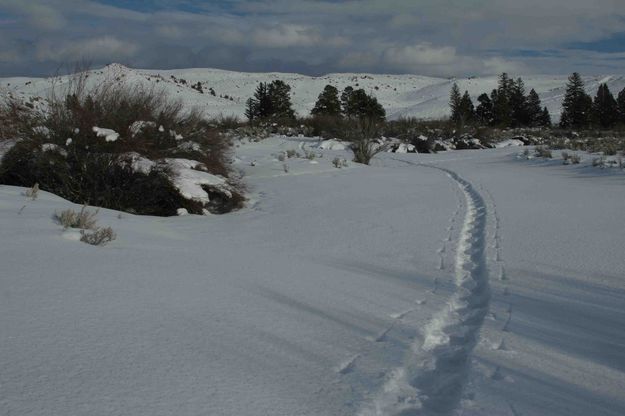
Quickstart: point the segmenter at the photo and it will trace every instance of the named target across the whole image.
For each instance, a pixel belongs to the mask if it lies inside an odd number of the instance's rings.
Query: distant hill
[[[364,74],[349,73],[333,74],[317,77],[286,73],[249,73],[209,69],[152,70],[133,69],[117,64],[111,64],[101,69],[89,71],[88,85],[100,84],[109,81],[114,82],[139,83],[165,89],[172,97],[180,97],[186,106],[201,108],[209,117],[234,115],[243,118],[246,100],[252,95],[258,83],[281,79],[292,86],[292,100],[297,113],[302,116],[308,115],[325,84],[334,85],[340,90],[350,85],[356,88],[362,88],[375,95],[384,106],[390,119],[395,119],[403,116],[433,119],[448,117],[448,97],[452,83],[457,82],[462,91],[468,90],[474,100],[483,92],[489,92],[497,86],[497,76],[451,79],[409,75]],[[71,75],[51,78],[0,78],[0,94],[12,94],[22,98],[45,97],[54,89],[61,92],[71,80]],[[549,75],[521,75],[528,91],[533,88],[538,92],[544,105],[548,107],[554,121],[559,119],[561,102],[568,75],[557,76]],[[594,96],[599,84],[607,82],[614,96],[625,87],[625,76],[621,75],[583,77],[588,93]],[[511,74],[515,79],[519,74]]]

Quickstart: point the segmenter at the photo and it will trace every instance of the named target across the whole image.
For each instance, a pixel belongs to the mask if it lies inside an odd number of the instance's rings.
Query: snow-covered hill
[[[208,69],[153,70],[131,69],[118,64],[112,64],[102,69],[90,71],[89,81],[92,85],[108,81],[136,83],[163,88],[175,97],[180,97],[187,105],[201,108],[210,117],[235,115],[242,118],[246,101],[253,93],[258,83],[281,79],[291,85],[293,103],[298,114],[304,116],[309,113],[323,87],[328,84],[334,85],[340,90],[350,85],[356,88],[362,88],[375,95],[384,106],[390,119],[406,116],[433,119],[448,116],[448,97],[452,83],[457,81],[461,90],[468,90],[474,100],[483,92],[489,92],[497,86],[497,76],[460,79],[436,78],[412,75],[357,74],[353,73],[333,74],[317,77],[283,73],[247,73]],[[46,97],[54,86],[59,92],[70,81],[70,77],[48,78],[22,78],[0,78],[0,93],[9,93],[25,97]],[[521,75],[528,89],[534,88],[550,111],[554,120],[558,120],[567,76]],[[607,82],[613,94],[625,88],[625,75],[606,76],[590,76],[584,77],[588,93],[594,95],[600,83]],[[200,82],[203,93],[194,88]],[[210,93],[211,87],[216,96]]]

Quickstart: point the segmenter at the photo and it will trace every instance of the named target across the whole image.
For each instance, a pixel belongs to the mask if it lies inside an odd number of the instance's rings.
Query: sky
[[[96,67],[116,62],[137,68],[163,69],[205,67],[254,72],[296,72],[311,75],[341,72],[405,73],[443,77],[465,77],[497,74],[505,71],[514,74],[565,74],[575,71],[588,75],[625,73],[625,0],[220,0],[210,1],[186,0],[0,0],[0,76],[44,76],[62,72],[82,61]]]

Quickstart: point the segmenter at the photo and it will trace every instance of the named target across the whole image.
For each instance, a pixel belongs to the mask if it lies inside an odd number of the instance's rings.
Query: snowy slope
[[[404,116],[412,116],[422,118],[442,118],[448,116],[448,98],[452,83],[457,81],[461,90],[468,90],[474,100],[483,92],[489,93],[497,86],[497,76],[453,80],[412,75],[350,74],[331,74],[319,77],[312,77],[296,74],[268,73],[246,73],[209,69],[150,70],[132,69],[114,63],[100,70],[91,71],[89,82],[93,85],[107,81],[136,83],[163,88],[173,96],[183,99],[187,105],[200,108],[212,117],[223,115],[235,115],[243,118],[245,102],[252,95],[258,83],[281,79],[292,86],[292,97],[295,109],[301,115],[308,115],[324,85],[331,84],[341,90],[350,85],[376,95],[387,111],[388,116],[392,119]],[[567,76],[550,76],[530,75],[522,76],[528,89],[534,88],[550,111],[554,120],[559,119],[560,108]],[[0,78],[0,92],[29,97],[36,96],[46,97],[53,86],[61,92],[69,77],[51,79],[21,78]],[[625,88],[625,76],[593,76],[584,78],[588,93],[594,96],[599,83],[607,82],[614,94]],[[199,82],[203,84],[203,94],[190,87]],[[209,94],[209,87],[214,89],[216,96]],[[186,80],[185,85],[179,80]]]
[[[624,233],[614,231],[624,223],[623,175],[578,165],[516,159],[515,148],[423,154],[381,154],[372,166],[332,167],[332,158],[349,156],[343,151],[317,149],[315,140],[274,137],[258,143],[239,143],[235,163],[245,173],[252,197],[248,209],[224,216],[142,217],[101,210],[99,224],[114,227],[119,239],[102,248],[78,242],[51,220],[52,212],[76,205],[44,192],[33,202],[18,188],[0,185],[0,414],[57,415],[315,415],[473,415],[576,416],[625,414],[625,292]],[[289,149],[315,151],[317,159],[293,158],[281,163],[276,156]]]

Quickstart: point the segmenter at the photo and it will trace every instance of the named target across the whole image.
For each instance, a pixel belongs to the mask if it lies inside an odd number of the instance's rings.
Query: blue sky
[[[187,0],[0,0],[0,76],[23,75],[49,75],[77,61],[89,61],[94,67],[117,61],[133,67],[154,68],[210,67],[249,71],[288,71],[316,75],[333,72],[411,73],[436,76],[468,76],[494,74],[505,71],[515,74],[580,72],[598,74],[625,73],[625,7],[622,0],[425,0],[225,0],[209,1]]]

